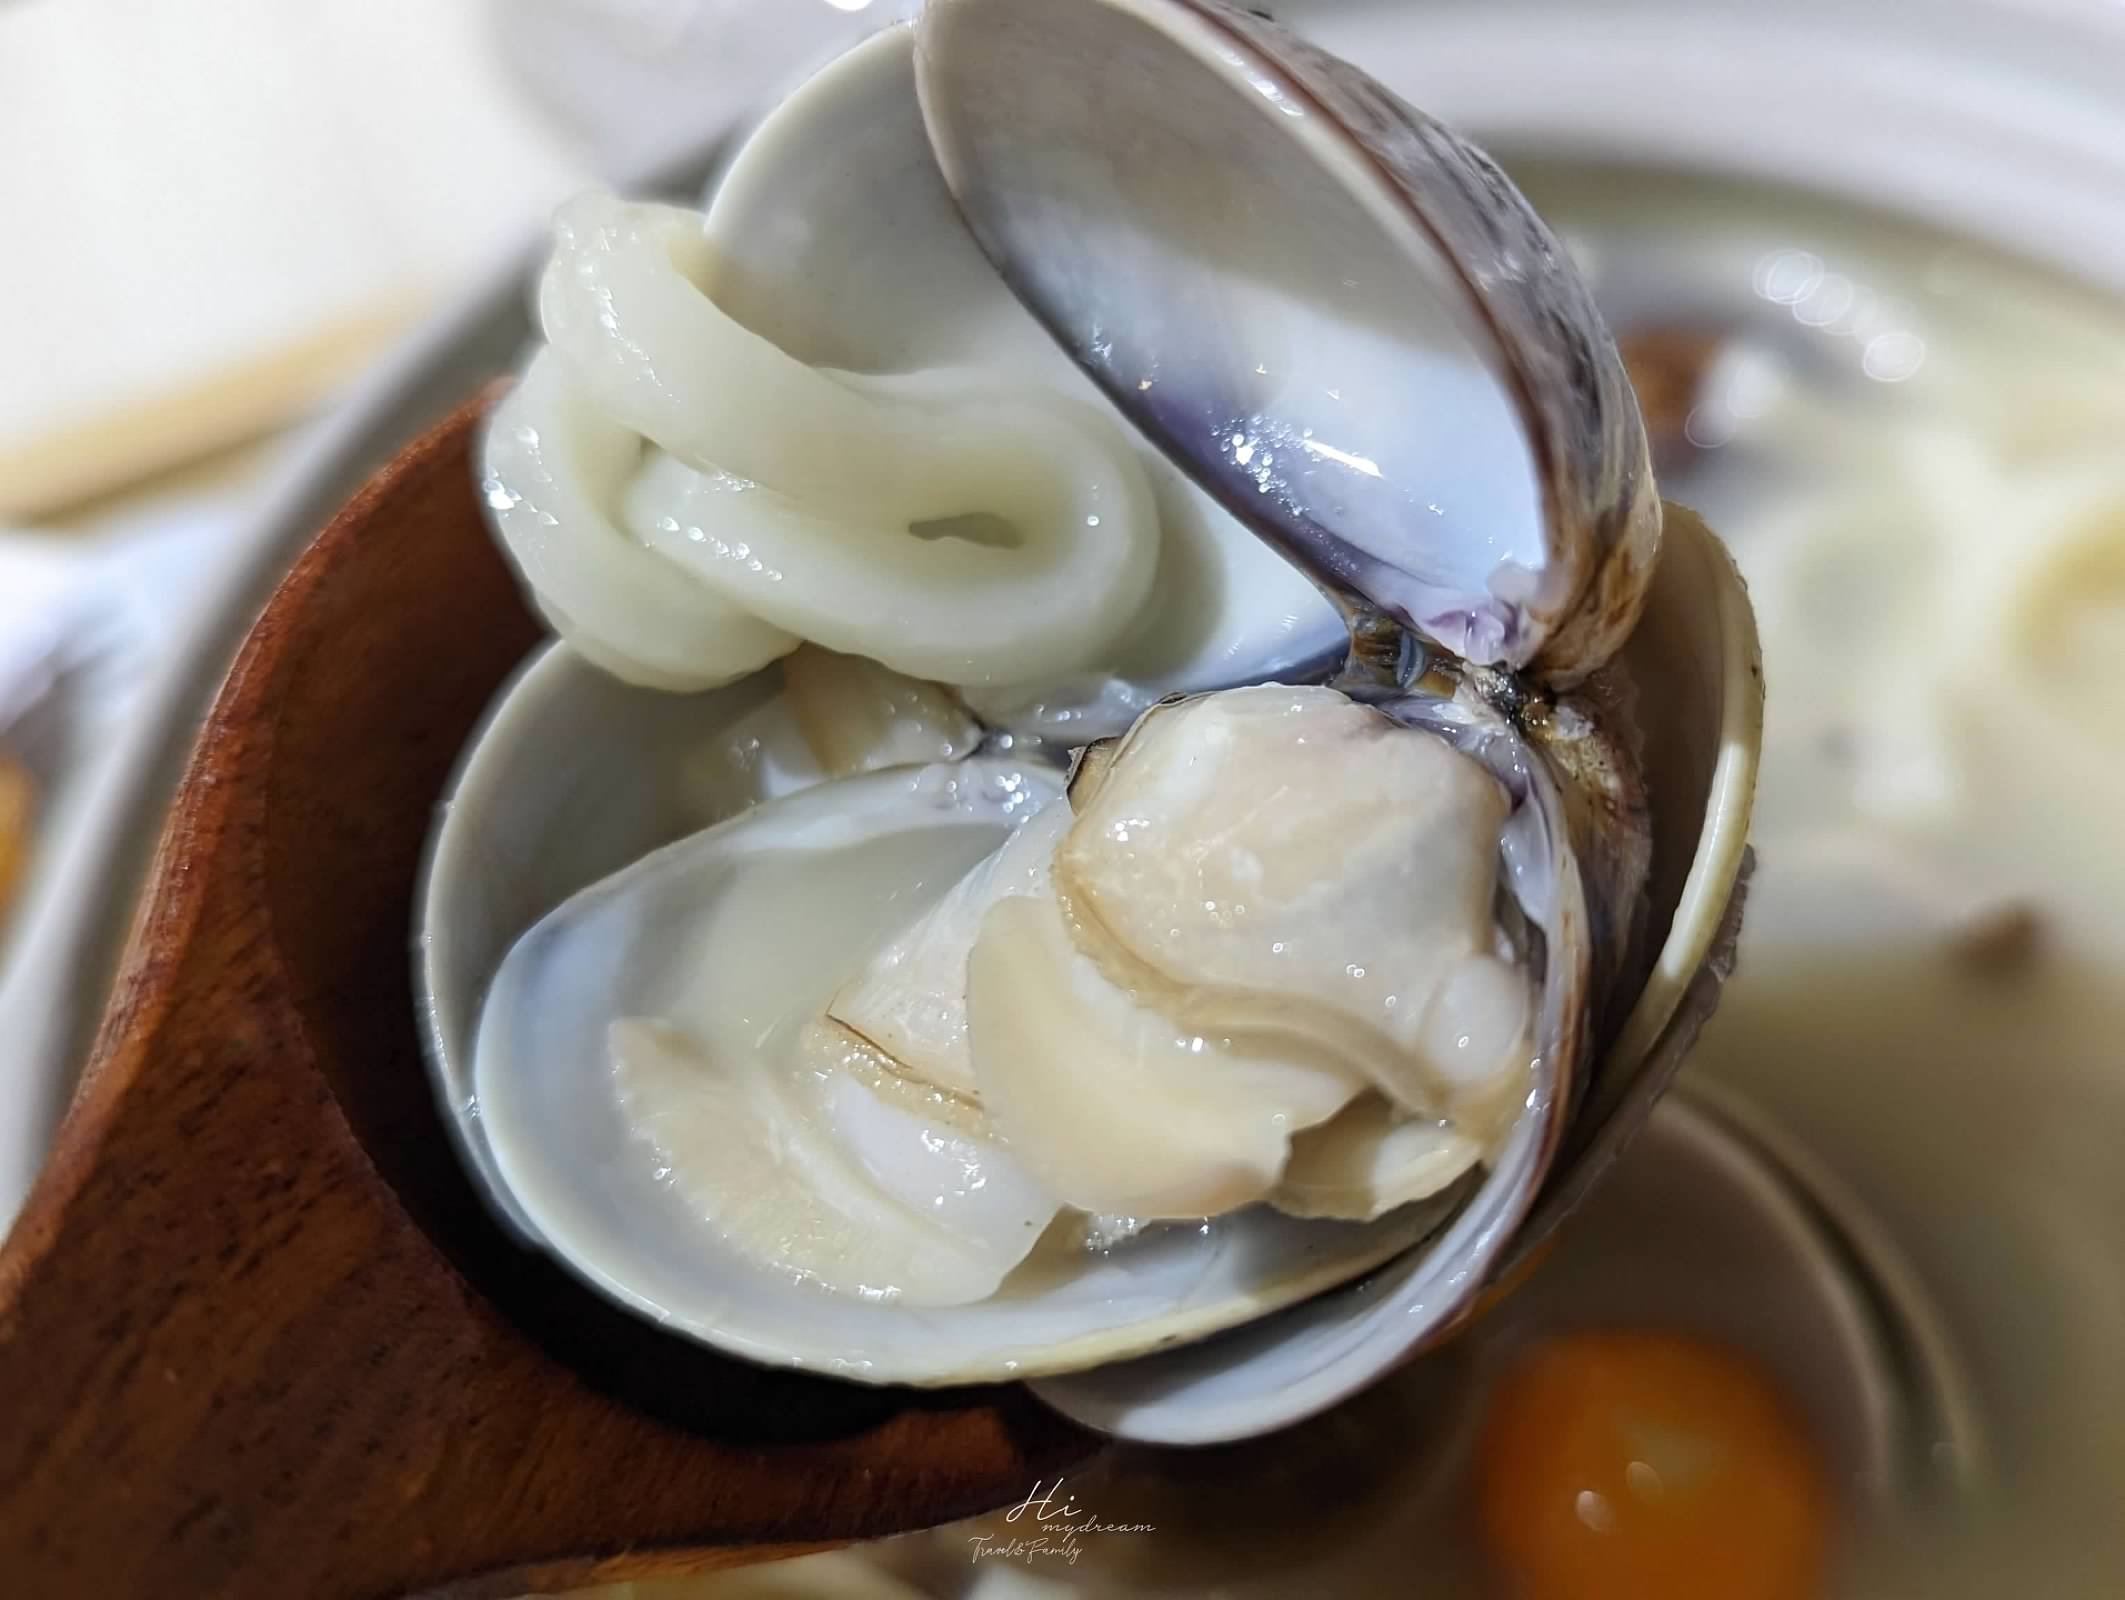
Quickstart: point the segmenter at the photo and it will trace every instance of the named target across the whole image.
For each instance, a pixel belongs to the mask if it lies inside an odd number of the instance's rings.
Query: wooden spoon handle
[[[493,1227],[456,1166],[419,1061],[407,946],[422,838],[455,754],[500,680],[537,635],[479,521],[468,449],[482,407],[473,405],[401,456],[320,538],[272,600],[217,699],[165,834],[133,945],[75,1108],[0,1258],[0,1561],[10,1592],[45,1595],[373,1596],[419,1590],[501,1595],[708,1561],[748,1559],[970,1515],[1083,1458],[1093,1443],[1013,1390],[913,1396],[760,1371],[666,1336],[609,1306]]]

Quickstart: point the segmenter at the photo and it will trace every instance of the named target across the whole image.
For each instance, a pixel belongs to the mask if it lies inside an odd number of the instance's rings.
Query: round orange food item
[[[1813,1600],[1823,1593],[1831,1516],[1826,1476],[1818,1451],[1783,1396],[1754,1363],[1722,1348],[1667,1333],[1619,1331],[1560,1336],[1531,1348],[1493,1390],[1479,1443],[1475,1474],[1479,1519],[1485,1546],[1511,1600]]]
[[[34,806],[34,786],[27,769],[12,760],[4,749],[0,749],[0,917],[4,915],[23,877],[29,851],[29,838]]]

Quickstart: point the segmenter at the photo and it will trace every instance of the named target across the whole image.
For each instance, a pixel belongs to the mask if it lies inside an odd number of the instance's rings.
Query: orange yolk
[[[1600,1332],[1560,1337],[1530,1349],[1492,1394],[1475,1461],[1479,1519],[1487,1550],[1513,1600],[1816,1600],[1823,1590],[1830,1516],[1825,1474],[1817,1452],[1781,1395],[1755,1365],[1722,1349],[1660,1332]]]

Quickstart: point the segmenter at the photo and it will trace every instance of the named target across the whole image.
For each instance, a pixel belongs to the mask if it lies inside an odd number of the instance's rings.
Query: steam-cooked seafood
[[[889,33],[822,74],[756,133],[707,220],[595,198],[566,210],[540,300],[549,342],[489,430],[485,493],[533,596],[576,649],[633,683],[690,689],[779,672],[769,715],[799,729],[823,778],[669,846],[564,904],[522,938],[493,980],[476,1051],[480,1136],[528,1225],[612,1292],[739,1353],[875,1381],[936,1383],[1078,1371],[1250,1322],[1416,1249],[1451,1253],[1453,1290],[1426,1304],[1427,1327],[1455,1314],[1509,1251],[1582,1104],[1612,1115],[1724,922],[1747,806],[1713,813],[1707,753],[1752,692],[1733,571],[1691,518],[1666,569],[1642,426],[1612,342],[1543,225],[1481,155],[1333,61],[1208,0],[931,0],[920,51]],[[904,192],[953,196],[1002,279],[1102,391],[1024,358],[1014,311],[996,365],[947,342],[941,364],[862,374],[819,354],[862,347],[874,308],[782,273],[839,332],[793,339],[721,255],[749,196],[862,109]],[[1687,692],[1685,806],[1659,927],[1645,926],[1653,821],[1641,745],[1684,692],[1619,663],[1649,596],[1701,677]],[[1004,96],[1014,50],[1067,61],[1096,26],[1124,43],[1114,76],[1084,93]],[[1275,664],[1300,631],[1257,610],[1300,572],[1333,601],[1332,682]],[[1162,624],[1180,568],[1248,575],[1219,602],[1178,610],[1188,645],[1148,671],[1140,642]],[[1207,141],[1243,165],[1271,206],[1196,187]],[[966,272],[970,246],[954,231],[893,236]],[[1593,1094],[1596,1045],[1636,1029],[1636,1053]],[[1680,864],[1709,849],[1708,891],[1675,912]],[[627,1215],[628,1167],[655,1174],[658,1215]],[[801,250],[846,254],[827,214],[811,217]],[[586,1123],[577,1084],[603,1064],[610,1086]],[[1170,106],[1129,97],[1146,80],[1175,85]],[[1265,91],[1303,84],[1314,112]]]

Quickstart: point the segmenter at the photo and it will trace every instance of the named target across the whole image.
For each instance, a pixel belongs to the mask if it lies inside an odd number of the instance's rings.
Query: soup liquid
[[[1583,254],[1618,333],[1677,318],[1744,325],[1739,344],[1713,361],[1689,422],[1699,446],[1662,476],[1668,494],[1699,506],[1733,546],[1760,608],[1768,688],[1767,739],[1755,834],[1760,861],[1737,975],[1687,1074],[1737,1087],[1821,1157],[1889,1230],[1918,1271],[1975,1383],[1985,1446],[1979,1483],[1919,1520],[1852,1540],[1849,1593],[2064,1596],[2125,1593],[2125,1519],[2117,1513],[2125,1425],[2125,835],[2118,828],[2125,757],[2125,326],[2114,307],[1966,245],[1779,192],[1541,169],[1523,175],[1533,200]]]

